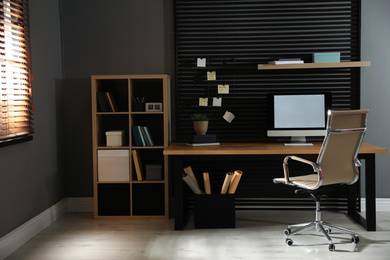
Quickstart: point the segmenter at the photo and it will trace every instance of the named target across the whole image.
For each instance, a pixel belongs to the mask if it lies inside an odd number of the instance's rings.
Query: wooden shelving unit
[[[281,65],[265,64],[258,64],[258,70],[267,70],[288,69],[313,69],[334,68],[339,68],[360,67],[369,67],[370,65],[370,61],[358,61],[354,62],[343,62],[321,63],[314,63],[292,64]]]
[[[94,210],[94,217],[101,219],[165,218],[169,218],[169,191],[168,168],[168,157],[163,155],[164,148],[168,146],[171,140],[170,123],[170,77],[166,75],[93,75],[91,79],[92,114],[93,162]],[[99,180],[99,155],[99,151],[119,151],[127,155],[121,158],[127,162],[124,168],[128,173],[128,178],[120,179],[107,177],[103,180]],[[142,166],[149,164],[160,164],[162,168],[161,179],[151,180],[146,179],[138,180],[132,155],[132,151],[138,151],[142,161]],[[154,143],[152,146],[136,146],[131,127],[136,125],[147,126]],[[162,111],[136,111],[133,97],[143,97],[147,102],[162,103]],[[113,130],[124,130],[124,146],[107,146],[106,139],[106,132]],[[98,98],[98,93],[106,93],[111,91],[118,109],[114,112],[102,109],[100,103],[102,98]],[[110,176],[110,169],[107,175]],[[102,164],[103,158],[100,162]]]

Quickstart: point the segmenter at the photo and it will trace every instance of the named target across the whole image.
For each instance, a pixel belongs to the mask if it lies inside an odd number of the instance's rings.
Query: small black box
[[[195,195],[194,214],[194,220],[195,228],[235,228],[235,194],[202,194],[200,195]]]

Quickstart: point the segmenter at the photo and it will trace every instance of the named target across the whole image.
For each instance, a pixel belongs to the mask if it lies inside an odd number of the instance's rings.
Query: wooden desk
[[[315,142],[313,146],[284,146],[283,143],[222,143],[218,146],[207,146],[195,147],[189,146],[183,143],[173,143],[164,150],[164,154],[173,157],[173,165],[172,169],[175,188],[175,197],[174,201],[175,211],[175,229],[179,230],[183,229],[184,222],[183,191],[183,185],[182,174],[184,165],[183,164],[184,160],[190,160],[199,156],[226,156],[249,155],[301,155],[318,154],[320,150],[322,142]],[[375,155],[378,153],[387,153],[387,149],[371,144],[364,142],[359,152],[359,159],[364,159],[366,171],[365,178],[366,202],[366,218],[362,217],[359,212],[359,208],[356,202],[358,197],[356,193],[349,196],[348,203],[348,215],[369,231],[376,231],[376,217],[375,174]]]

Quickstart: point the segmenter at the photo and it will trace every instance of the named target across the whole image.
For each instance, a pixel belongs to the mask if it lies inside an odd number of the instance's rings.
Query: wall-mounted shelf
[[[308,69],[329,68],[339,68],[360,67],[369,67],[370,65],[370,61],[358,61],[354,62],[345,62],[323,63],[314,63],[292,64],[279,65],[269,64],[258,64],[258,70],[267,70],[288,69]]]

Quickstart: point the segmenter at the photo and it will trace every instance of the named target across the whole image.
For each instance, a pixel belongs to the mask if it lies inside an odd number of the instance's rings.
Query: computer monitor
[[[285,145],[310,145],[310,143],[306,143],[306,137],[321,137],[325,136],[326,130],[327,111],[331,108],[331,93],[301,93],[297,94],[268,94],[268,124],[267,137],[291,137],[291,142]]]

